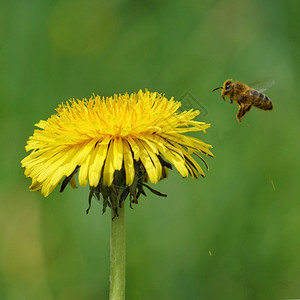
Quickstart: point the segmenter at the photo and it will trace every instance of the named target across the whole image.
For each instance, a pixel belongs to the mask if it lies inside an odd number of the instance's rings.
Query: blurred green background
[[[145,88],[182,101],[184,107],[194,106],[202,111],[198,119],[213,124],[207,133],[194,135],[213,145],[214,159],[207,158],[210,168],[205,179],[182,179],[176,171],[170,173],[170,178],[153,187],[169,195],[165,200],[150,194],[131,210],[127,206],[127,299],[273,299],[300,298],[300,281],[299,112],[299,10],[298,1],[242,0],[198,1],[194,0],[180,1],[69,1],[12,1],[1,3],[0,18],[0,102],[1,129],[0,236],[0,299],[92,300],[108,298],[110,213],[101,216],[101,207],[94,201],[89,215],[84,214],[88,204],[88,187],[72,190],[69,186],[62,195],[57,188],[46,200],[39,192],[29,192],[30,179],[25,178],[19,161],[26,155],[24,147],[37,122],[50,116],[58,104],[71,98],[89,97],[93,93],[109,96],[115,93],[134,92]],[[223,102],[219,92],[211,93],[212,89],[222,84],[225,79],[232,78],[246,82],[272,77],[276,84],[266,92],[274,104],[274,111],[266,112],[253,108],[240,125],[235,118],[237,106]]]

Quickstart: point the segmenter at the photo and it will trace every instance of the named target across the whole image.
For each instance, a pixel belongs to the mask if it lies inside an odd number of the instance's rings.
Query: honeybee
[[[235,102],[239,105],[239,109],[236,115],[237,120],[240,122],[247,112],[249,112],[252,106],[254,106],[263,110],[273,110],[273,105],[270,99],[265,95],[261,92],[266,89],[257,90],[253,88],[251,88],[247,85],[238,81],[234,81],[231,79],[229,79],[224,82],[223,86],[215,88],[211,91],[215,91],[219,89],[222,89],[221,95],[224,101],[226,102],[225,96],[230,99],[231,103]]]

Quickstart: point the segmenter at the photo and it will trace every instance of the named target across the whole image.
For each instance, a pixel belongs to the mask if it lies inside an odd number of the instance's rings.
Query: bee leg
[[[240,105],[236,117],[239,122],[241,122],[241,120],[245,115],[249,110],[250,112],[251,106],[252,105]]]
[[[226,102],[227,102],[224,96],[222,96],[223,100]]]
[[[232,105],[233,102],[234,101],[230,99]]]
[[[237,120],[240,122],[241,122],[241,120],[245,114],[247,112],[244,111],[242,106],[240,106],[238,111],[236,115]]]
[[[245,111],[248,112],[249,112],[252,106],[253,105],[246,105],[244,108]]]

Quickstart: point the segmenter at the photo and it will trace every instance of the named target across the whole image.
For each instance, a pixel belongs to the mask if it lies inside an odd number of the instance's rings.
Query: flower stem
[[[109,300],[125,300],[125,255],[126,251],[125,238],[125,210],[124,205],[122,208],[118,208],[118,216],[115,216],[114,210],[112,209],[111,233],[110,244],[110,293]]]

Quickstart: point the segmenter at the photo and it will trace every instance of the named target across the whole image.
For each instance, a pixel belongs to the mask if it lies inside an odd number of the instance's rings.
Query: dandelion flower
[[[35,191],[40,190],[45,197],[49,195],[58,184],[62,181],[61,192],[68,184],[76,188],[75,175],[78,171],[78,181],[80,186],[90,185],[89,204],[93,195],[98,199],[103,196],[103,212],[109,205],[117,214],[117,208],[121,206],[128,195],[130,199],[130,205],[137,202],[140,195],[145,194],[144,187],[161,196],[165,196],[146,184],[147,182],[156,183],[168,175],[167,169],[171,169],[173,165],[182,176],[196,178],[200,175],[204,178],[204,172],[193,156],[197,156],[206,164],[201,155],[213,156],[210,150],[211,146],[198,139],[182,134],[187,132],[204,131],[211,125],[193,120],[200,112],[196,110],[179,111],[181,103],[172,98],[168,100],[164,95],[154,92],[140,90],[138,93],[116,95],[106,98],[94,95],[88,100],[70,100],[65,104],[61,104],[47,121],[41,120],[36,126],[38,127],[28,141],[25,149],[32,152],[21,161],[22,165],[25,169],[25,175],[33,180],[29,190]]]

